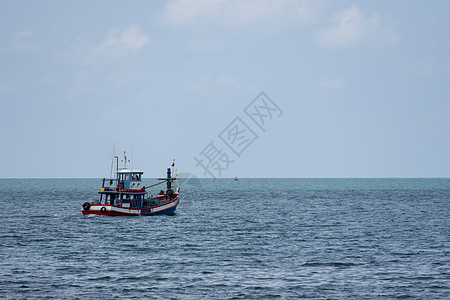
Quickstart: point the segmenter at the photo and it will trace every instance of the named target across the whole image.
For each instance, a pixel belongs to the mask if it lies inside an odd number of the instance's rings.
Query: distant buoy
[[[238,177],[236,177],[235,176],[234,181],[238,181]]]

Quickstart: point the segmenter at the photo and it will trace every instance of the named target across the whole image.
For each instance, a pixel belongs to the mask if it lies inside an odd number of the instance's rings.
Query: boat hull
[[[133,208],[124,207],[112,205],[96,204],[92,204],[88,210],[82,210],[83,215],[92,215],[115,216],[137,216],[160,215],[173,215],[179,203],[178,195],[176,198],[169,202],[164,203],[160,205],[151,207]]]

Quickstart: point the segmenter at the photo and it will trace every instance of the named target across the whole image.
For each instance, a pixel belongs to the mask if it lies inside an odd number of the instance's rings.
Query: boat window
[[[125,180],[130,180],[130,175],[126,175],[125,178]]]

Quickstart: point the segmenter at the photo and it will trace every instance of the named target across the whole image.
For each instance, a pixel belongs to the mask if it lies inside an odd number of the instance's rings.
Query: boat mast
[[[119,178],[117,177],[119,176],[118,171],[119,167],[118,158],[120,158],[116,155],[114,158],[116,159],[116,176],[115,176],[117,180],[117,182]]]
[[[110,179],[114,178],[112,177],[114,164],[115,154],[115,146],[114,144],[113,150],[111,163],[110,174],[109,179]]]

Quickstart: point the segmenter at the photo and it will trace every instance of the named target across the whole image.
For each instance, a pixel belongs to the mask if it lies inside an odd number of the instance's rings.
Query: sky
[[[162,177],[174,158],[178,172],[199,177],[291,177],[310,178],[351,177],[450,177],[450,1],[340,1],[264,0],[80,1],[0,1],[0,160],[0,178],[109,178],[113,152],[122,158],[125,149],[130,166],[145,171],[144,177]]]

